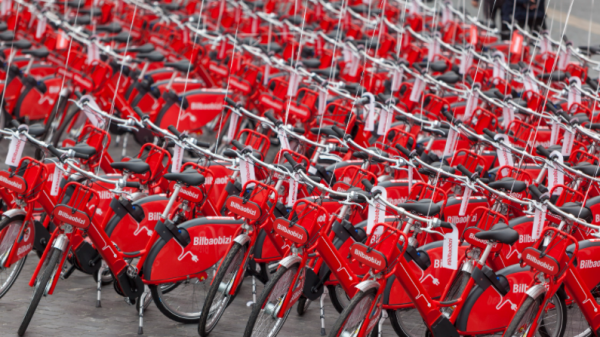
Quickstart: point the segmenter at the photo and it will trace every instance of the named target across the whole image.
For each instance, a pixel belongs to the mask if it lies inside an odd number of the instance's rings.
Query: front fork
[[[35,270],[29,283],[29,286],[34,287],[38,276],[48,256],[52,249],[56,248],[58,250],[62,252],[62,257],[60,260],[56,273],[52,279],[52,282],[50,286],[47,291],[47,294],[52,294],[55,287],[59,278],[65,260],[67,256],[66,252],[70,249],[71,240],[70,239],[70,235],[62,231],[57,229],[53,233]]]

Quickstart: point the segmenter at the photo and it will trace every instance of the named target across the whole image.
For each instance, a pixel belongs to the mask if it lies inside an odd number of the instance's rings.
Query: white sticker
[[[252,162],[248,160],[246,160],[240,159],[240,175],[242,186],[244,186],[248,181],[257,179],[255,177],[255,175],[254,166]],[[247,148],[252,149],[249,145]]]
[[[380,109],[379,108],[375,108],[372,113],[366,110],[365,110],[367,114],[366,116],[365,125],[365,131],[374,131],[375,120],[375,116],[380,112]]]
[[[3,0],[0,4],[0,14],[4,16],[5,15],[7,14],[10,9],[11,11],[12,5],[12,0]]]
[[[452,223],[452,232],[444,234],[443,245],[442,267],[445,268],[455,270],[457,269],[458,251],[458,231],[455,225]]]
[[[510,106],[505,106],[502,108],[503,118],[503,124],[505,129],[507,129],[514,119],[514,107]]]
[[[371,234],[373,227],[378,223],[385,223],[386,214],[385,216],[386,207],[383,203],[377,200],[369,205],[368,216],[367,230],[367,234]],[[387,192],[384,187],[378,186],[374,186],[371,192],[372,193],[376,191],[381,191],[380,198],[387,199]]]
[[[571,77],[569,80],[568,103],[568,109],[570,109],[572,105],[576,103],[579,104],[581,103],[581,93],[579,89],[581,88],[581,79],[577,77]]]
[[[459,212],[459,216],[464,216],[466,213],[471,194],[472,194],[472,190],[469,188],[465,186],[464,192],[462,197],[461,206]]]
[[[392,120],[393,114],[388,111],[385,109],[379,109],[379,121],[377,133],[380,135],[385,135],[388,131],[392,123]]]
[[[549,40],[547,34],[542,34],[539,43],[540,41],[540,54],[545,54],[543,53],[551,52],[551,45]]]
[[[288,179],[289,186],[287,202],[287,207],[293,207],[297,199],[298,186],[298,182],[296,179],[296,173],[295,175],[294,173],[293,178]]]
[[[95,112],[94,110],[101,110],[93,97],[89,95],[83,95],[80,100],[88,102],[83,105],[83,111],[90,122],[94,127],[100,128],[104,128],[104,121],[103,117]]]
[[[265,69],[263,79],[263,85],[265,85],[265,87],[268,83],[270,74],[270,66],[268,63],[265,67]]]
[[[54,171],[52,177],[52,182],[50,194],[52,196],[57,196],[59,193],[60,183],[62,179],[61,171],[58,166],[61,164],[56,162]]]
[[[308,170],[309,174],[314,175],[317,173],[317,169],[313,166],[312,165],[308,167]]]
[[[422,79],[421,77],[416,77],[415,82],[414,82],[410,97],[410,101],[415,102],[419,102],[423,91],[425,88],[425,83]]]
[[[462,121],[468,121],[477,107],[478,103],[479,93],[478,91],[472,91],[467,100],[464,114],[462,118]]]
[[[98,45],[92,42],[89,46],[88,44],[87,53],[87,63],[90,64],[94,61],[100,59],[100,54]]]
[[[448,4],[445,4],[442,10],[442,18],[441,23],[444,25],[452,20],[452,13],[450,8],[450,4],[446,3]]]
[[[502,66],[502,63],[504,63],[504,54],[500,52],[495,52],[493,55],[494,58],[493,63],[493,77],[496,78],[505,78],[505,70]]]
[[[357,76],[360,60],[360,58],[352,53],[351,56],[351,58],[349,70],[349,75],[353,77]]]
[[[555,186],[560,185],[564,185],[564,173],[558,169],[548,166],[548,190],[551,191]],[[557,159],[553,159],[558,162],[563,163],[563,158],[562,154],[557,151],[553,151],[549,157]],[[558,189],[554,191],[554,194],[560,194],[560,191]],[[559,167],[558,164],[554,166]]]
[[[36,28],[35,38],[38,39],[42,38],[46,30],[47,20],[45,16],[38,20]]]
[[[288,87],[287,96],[290,97],[295,97],[301,78],[297,73],[293,72],[292,72],[290,76]]]
[[[530,78],[529,73],[528,74],[524,74],[523,81],[523,85],[525,89],[525,91],[532,91],[536,93],[540,93],[539,88],[532,78]]]
[[[403,79],[403,74],[404,70],[403,68],[399,68],[394,70],[392,76],[391,89],[392,93],[397,92],[399,89]]]
[[[514,165],[513,158],[510,152],[506,149],[502,147],[497,149],[497,155],[499,163],[499,167],[503,167],[506,166],[510,167],[514,167]],[[497,134],[495,138],[495,140],[497,140],[502,139],[503,143],[509,145],[510,145],[510,141],[508,135],[502,134]]]
[[[350,49],[347,45],[344,45],[342,49],[342,54],[344,62],[350,62],[352,59],[352,53]]]
[[[547,208],[547,206],[543,205],[541,210],[537,208],[536,208],[534,216],[534,220],[532,228],[532,233],[531,235],[534,240],[536,240],[540,238],[544,225]]]
[[[448,156],[454,152],[455,146],[458,136],[454,129],[450,128],[444,150],[443,154],[443,158],[444,157]]]
[[[570,62],[570,55],[571,53],[570,48],[567,47],[566,50],[561,50],[559,54],[558,69],[564,71],[565,71],[567,67]]]
[[[230,123],[228,127],[228,131],[227,136],[230,141],[236,139],[234,138],[236,133],[238,120],[239,120],[239,115],[237,114],[238,113],[232,112],[230,118]]]
[[[286,150],[291,150],[290,145],[288,140],[287,135],[283,129],[279,129],[278,132],[278,137],[280,141],[280,148]]]
[[[327,103],[327,91],[323,90],[321,90],[319,91],[318,102],[318,115],[320,116],[324,114],[326,109]]]
[[[409,9],[409,14],[419,14],[420,12],[420,6],[417,1],[412,1],[410,6]]]
[[[468,71],[472,64],[473,58],[472,51],[471,53],[471,48],[469,48],[461,55],[460,60],[460,62],[459,73],[464,75]]]
[[[561,151],[561,154],[564,156],[570,155],[573,147],[574,141],[575,136],[573,132],[568,129],[564,131],[563,144]]]
[[[560,128],[561,123],[551,122],[551,134],[550,145],[556,145],[558,139]]]
[[[13,135],[10,143],[8,153],[6,159],[5,164],[11,166],[17,166],[20,162],[25,144],[27,139],[25,135],[20,135],[17,139],[17,137]]]
[[[428,45],[428,62],[430,63],[434,62],[433,57],[440,54],[440,49],[439,42],[436,37],[437,37],[437,33]]]
[[[413,167],[409,165],[408,166],[408,191],[409,195],[412,189],[413,181]]]
[[[179,146],[180,145],[175,145],[173,149],[174,155],[173,153],[172,161],[172,165],[171,172],[174,173],[179,173],[181,169],[183,157],[184,150],[183,147]]]

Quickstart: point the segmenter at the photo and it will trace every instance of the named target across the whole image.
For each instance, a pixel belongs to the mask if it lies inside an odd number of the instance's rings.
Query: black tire
[[[298,300],[297,305],[297,312],[299,316],[302,316],[307,312],[308,308],[312,302],[302,295],[301,294],[301,298]]]
[[[27,259],[27,254],[22,259],[13,264],[8,268],[0,269],[0,298],[2,298],[10,289],[14,284],[20,273]],[[8,248],[9,248],[13,245],[9,242],[5,242],[6,251],[2,248],[4,239],[14,241],[23,224],[24,216],[23,215],[19,215],[12,217],[5,217],[0,223],[0,233],[4,230],[9,230],[8,226],[17,226],[17,228],[11,228],[11,230],[18,231],[12,235],[4,235],[3,239],[0,243],[0,260],[2,260],[3,255],[9,252]]]
[[[359,327],[367,316],[372,303],[375,299],[376,289],[370,289],[365,292],[360,291],[353,297],[349,304],[338,318],[329,333],[329,337],[338,337],[347,329],[352,331]],[[378,327],[379,323],[377,323],[369,335],[373,337],[378,335]]]
[[[216,326],[225,310],[233,300],[237,294],[237,290],[233,296],[223,294],[227,288],[219,287],[226,277],[226,284],[235,278],[236,273],[243,262],[244,256],[248,248],[248,244],[243,246],[235,242],[225,257],[222,263],[219,267],[210,287],[201,311],[200,319],[198,325],[198,332],[200,336],[207,336]],[[211,311],[213,303],[218,294],[220,298],[217,303],[218,307]],[[241,288],[241,283],[239,288]]]
[[[344,309],[348,306],[351,300],[347,295],[339,283],[335,285],[328,285],[328,293],[332,304],[338,313],[342,313]]]
[[[540,335],[545,337],[549,336],[562,337],[565,331],[567,319],[567,314],[564,296],[561,294],[555,294],[546,305],[547,307],[552,304],[552,309],[549,310],[542,316],[538,325],[538,331]],[[513,317],[503,336],[523,336],[529,333],[529,328],[536,316],[544,297],[543,296],[539,296],[535,299],[528,296],[527,297],[517,312]],[[557,316],[556,325],[552,331],[548,331],[549,324],[545,320],[545,316]],[[552,315],[547,314],[553,309],[553,310],[557,312]]]
[[[25,333],[38,306],[41,299],[45,292],[48,283],[52,276],[56,273],[56,269],[58,266],[59,261],[62,256],[62,251],[56,248],[52,248],[52,250],[48,253],[50,254],[49,261],[42,273],[43,273],[40,279],[39,277],[39,282],[36,282],[34,290],[34,294],[22,322],[18,330],[18,335],[22,337]]]
[[[276,336],[283,326],[292,308],[289,308],[282,318],[276,319],[272,318],[272,313],[264,309],[273,308],[273,304],[270,307],[268,303],[282,303],[291,286],[295,288],[296,285],[292,285],[294,278],[298,271],[299,265],[298,263],[288,268],[281,266],[269,281],[263,290],[257,302],[254,306],[251,314],[246,326],[244,337]],[[275,323],[270,329],[264,330],[265,325],[261,323]],[[258,331],[254,331],[256,326],[258,321]]]

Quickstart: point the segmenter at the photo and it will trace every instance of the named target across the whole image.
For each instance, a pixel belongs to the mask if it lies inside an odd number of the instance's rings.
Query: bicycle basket
[[[48,176],[48,170],[46,166],[40,162],[30,157],[25,157],[21,159],[17,168],[11,172],[4,171],[0,171],[0,186],[16,193],[21,198],[30,201],[35,200],[43,188]]]
[[[91,223],[93,215],[98,203],[99,197],[96,191],[77,182],[70,182],[65,187],[59,199],[60,203],[54,209],[52,213],[52,219],[59,223],[68,224],[81,229],[87,229]]]

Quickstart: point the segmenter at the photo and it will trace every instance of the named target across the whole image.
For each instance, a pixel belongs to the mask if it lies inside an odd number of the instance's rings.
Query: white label
[[[453,153],[458,136],[454,129],[450,128],[449,131],[443,154],[443,158]]]
[[[247,182],[251,180],[255,180],[255,177],[254,166],[252,162],[241,159],[240,160],[240,174],[242,186],[244,186]]]
[[[466,73],[471,66],[472,64],[473,56],[469,47],[461,56],[460,61],[461,61],[459,69],[460,74],[466,74]]]
[[[392,93],[397,92],[399,89],[403,79],[403,75],[404,69],[402,68],[398,68],[400,69],[395,69],[393,72],[392,78],[391,89]]]
[[[568,129],[566,129],[564,135],[563,140],[563,144],[561,152],[562,155],[570,155],[572,150],[573,145],[575,136],[573,132]]]
[[[450,8],[450,4],[445,4],[442,10],[442,18],[441,23],[444,24],[444,25],[452,20],[452,13]]]
[[[433,58],[436,54],[440,54],[440,51],[439,42],[436,37],[438,36],[434,36],[431,41],[428,45],[428,62],[430,63],[434,62]]]
[[[497,151],[497,155],[499,163],[499,167],[507,166],[509,167],[513,167],[514,165],[513,158],[511,154],[507,149],[503,148],[498,148]],[[495,140],[502,139],[504,144],[510,145],[510,141],[508,136],[504,134],[497,134],[495,138]]]
[[[3,15],[3,16],[7,14],[8,12],[12,7],[12,0],[3,0],[0,4],[0,14]]]
[[[445,268],[455,270],[457,269],[458,251],[458,231],[455,225],[452,223],[452,232],[444,234],[443,245],[442,267]]]
[[[523,78],[523,84],[526,92],[527,91],[532,91],[538,93],[539,93],[539,89],[537,85],[534,81],[534,80],[529,77],[529,74],[525,74]]]
[[[556,145],[557,141],[558,141],[558,137],[560,129],[559,123],[553,122],[551,124],[551,134],[550,145]]]
[[[172,160],[172,165],[171,172],[174,173],[179,173],[181,169],[183,156],[184,149],[180,146],[179,145],[175,145],[173,151],[174,152]]]
[[[570,61],[570,53],[571,53],[569,48],[568,47],[565,51],[561,50],[559,54],[558,69],[563,71],[566,70],[567,67]]]
[[[503,117],[503,121],[504,127],[505,129],[509,127],[510,123],[514,120],[514,107],[510,106],[504,106],[502,109]]]
[[[344,62],[350,62],[352,58],[352,53],[348,46],[346,45],[344,45],[342,50],[342,54]]]
[[[81,99],[83,100],[87,100],[87,104],[84,104],[83,111],[90,122],[93,126],[99,128],[103,128],[104,124],[104,120],[102,116],[96,113],[94,110],[101,110],[100,108],[92,96],[88,95],[84,95]]]
[[[465,121],[469,120],[471,116],[476,108],[478,103],[478,98],[479,94],[478,91],[472,91],[470,95],[467,100],[464,116],[463,116],[462,120]]]
[[[548,188],[550,192],[554,186],[560,185],[564,185],[564,173],[558,169],[552,167],[548,167]],[[555,161],[563,163],[563,159],[562,154],[557,151],[553,151],[550,157],[556,157]],[[557,189],[553,194],[558,194],[561,192]],[[555,166],[559,167],[558,165]]]
[[[421,94],[425,88],[425,82],[420,77],[416,77],[411,93],[410,97],[410,101],[415,102],[419,102],[421,95]]]
[[[270,72],[270,66],[268,63],[265,67],[264,75],[263,80],[263,85],[267,86],[266,85],[268,84]]]
[[[318,115],[323,115],[325,112],[327,104],[327,91],[323,90],[321,90],[319,91],[318,102]]]
[[[309,166],[308,169],[309,174],[314,175],[318,172],[317,169],[313,166]]]
[[[367,230],[367,234],[371,234],[372,230],[377,223],[385,223],[385,217],[386,206],[377,199],[374,203],[369,205],[368,216]],[[387,199],[387,192],[384,187],[379,186],[375,186],[372,190],[372,194],[375,191],[381,191],[380,198]]]
[[[503,67],[502,68],[502,63],[504,63],[505,57],[504,59],[504,54],[501,52],[497,52],[493,53],[494,60],[493,61],[493,77],[496,78],[505,78],[505,71]]]
[[[283,149],[288,150],[290,149],[290,145],[288,140],[287,135],[283,129],[279,129],[278,132],[278,137],[280,141],[280,148]]]
[[[59,193],[60,183],[62,179],[61,171],[58,166],[60,165],[60,163],[56,163],[54,172],[53,173],[52,178],[52,182],[50,194],[52,196],[57,196]]]
[[[571,77],[569,80],[569,85],[570,83],[568,94],[568,108],[570,109],[572,105],[576,103],[579,104],[581,103],[581,94],[579,90],[577,90],[581,88],[581,79],[577,77]]]
[[[46,17],[42,17],[41,19],[38,19],[36,30],[36,34],[35,35],[36,39],[41,39],[44,34],[46,30],[47,21]]]
[[[349,70],[349,75],[353,77],[356,76],[357,76],[359,64],[360,62],[360,58],[352,53],[351,56],[351,58]]]
[[[471,189],[465,186],[465,189],[462,197],[461,206],[459,212],[459,216],[463,216],[466,214],[467,208],[470,198],[472,191]]]
[[[11,166],[17,166],[20,162],[25,144],[27,139],[25,135],[21,135],[17,138],[14,134],[11,138],[11,140],[5,164]]]
[[[227,136],[229,140],[233,140],[234,139],[237,127],[238,119],[239,121],[239,117],[236,112],[232,112],[230,118],[230,124],[229,124]]]
[[[374,108],[373,112],[366,111],[367,116],[366,114],[365,127],[365,131],[374,131],[375,119],[376,113],[377,115],[380,111],[380,109],[378,108]]]
[[[292,72],[290,76],[288,87],[287,96],[291,97],[295,97],[298,87],[299,83],[301,79],[296,72]]]
[[[298,185],[298,181],[294,178],[296,178],[296,174],[294,174],[292,178],[288,179],[289,186],[287,202],[287,207],[293,207],[297,199]]]
[[[417,1],[412,1],[410,6],[409,9],[409,14],[419,14],[420,12],[420,6]]]
[[[409,165],[408,166],[408,193],[410,193],[412,189],[413,181],[413,167]]]
[[[100,58],[99,46],[94,43],[90,43],[92,44],[88,45],[87,52],[87,63],[89,64],[96,60],[99,60]]]
[[[385,109],[380,109],[379,114],[379,120],[378,129],[377,133],[380,135],[385,135],[391,126],[393,114],[388,111]]]
[[[531,237],[535,240],[539,239],[541,235],[543,228],[546,214],[547,206],[543,205],[541,210],[536,208],[534,216],[534,220],[533,224]]]
[[[551,51],[551,47],[550,42],[547,35],[543,33],[540,39],[540,54],[543,54]]]

